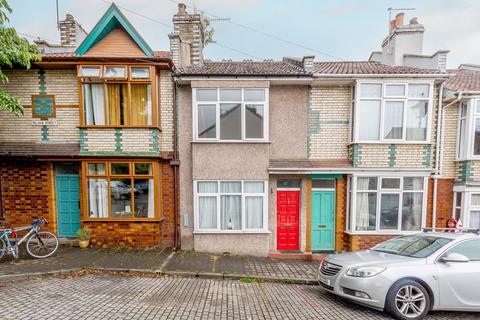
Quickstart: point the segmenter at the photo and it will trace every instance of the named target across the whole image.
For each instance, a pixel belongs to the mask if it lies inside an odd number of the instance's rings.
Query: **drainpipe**
[[[458,97],[443,107],[442,106],[444,83],[442,83],[440,89],[439,98],[439,102],[437,120],[437,135],[436,158],[435,173],[433,177],[434,179],[433,201],[432,212],[432,228],[436,228],[437,206],[438,181],[439,175],[440,177],[443,161],[444,134],[444,126],[445,110],[450,106],[458,102],[462,99],[462,91],[458,91],[454,94]]]
[[[174,108],[173,116],[174,128],[174,153],[173,158],[174,180],[174,250],[177,250],[181,248],[180,238],[179,231],[179,213],[180,215],[179,206],[179,174],[178,169],[179,165],[178,148],[178,109],[177,88],[177,84],[174,79],[173,95],[174,103],[173,102]]]

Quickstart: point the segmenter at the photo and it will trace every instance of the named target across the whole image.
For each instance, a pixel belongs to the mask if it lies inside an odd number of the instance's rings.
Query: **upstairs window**
[[[83,124],[91,126],[150,126],[154,125],[154,112],[152,96],[152,89],[154,86],[154,80],[151,76],[150,67],[134,67],[128,68],[125,66],[81,66],[78,73],[82,86]]]
[[[463,159],[480,158],[480,99],[476,98],[462,100],[459,107],[458,119],[458,138],[457,151],[458,159],[463,160]]]
[[[422,142],[428,140],[429,120],[429,113],[431,102],[431,84],[425,83],[359,83],[356,88],[358,92],[356,100],[354,104],[356,107],[356,140],[363,142],[416,141]]]
[[[268,113],[267,94],[267,89],[248,89],[227,88],[223,89],[193,89],[194,101],[194,111],[195,118],[194,125],[195,139],[200,140],[240,141],[257,140],[267,140],[267,117]]]

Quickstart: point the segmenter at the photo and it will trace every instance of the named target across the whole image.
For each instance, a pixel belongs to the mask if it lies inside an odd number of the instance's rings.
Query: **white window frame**
[[[268,181],[262,180],[196,180],[193,182],[194,194],[194,233],[265,233],[269,233],[268,228]],[[238,230],[227,230],[221,229],[221,195],[241,195],[241,228]],[[199,228],[199,196],[212,197],[216,197],[217,205],[217,228],[203,229]],[[257,229],[259,228],[253,229],[245,228],[246,223],[245,204],[245,198],[249,197],[263,197],[263,205],[262,222],[263,228]],[[241,182],[241,193],[227,193],[221,192],[221,182]],[[247,182],[262,182],[264,185],[264,193],[244,193],[244,184]],[[198,182],[217,182],[217,193],[198,193]]]
[[[474,159],[472,160],[480,160],[480,154],[476,155],[474,154],[475,132],[475,125],[476,119],[480,119],[480,113],[476,111],[476,107],[477,103],[480,103],[480,96],[473,96],[467,99],[464,99],[460,102],[458,110],[457,133],[457,146],[456,159],[457,161]],[[465,138],[461,144],[460,138],[462,133],[461,128],[461,122],[463,119],[466,123],[465,128],[466,132],[464,136]],[[464,117],[461,113],[463,103],[466,103],[466,112]],[[461,150],[462,146],[464,148]]]
[[[236,143],[241,142],[265,142],[269,140],[269,130],[268,126],[269,122],[269,88],[213,88],[192,88],[192,111],[193,141],[227,142],[232,142]],[[226,103],[241,103],[241,140],[221,139],[220,136],[220,105]],[[245,109],[247,104],[263,105],[264,109],[263,126],[264,134],[264,138],[246,138],[246,132]],[[202,138],[198,137],[198,105],[215,105],[216,109],[216,138]],[[241,101],[220,101],[220,89],[234,89],[241,90]],[[265,101],[245,101],[245,91],[250,89],[257,90],[265,90]],[[216,101],[197,101],[197,90],[217,90],[217,97]]]
[[[470,211],[480,211],[480,206],[475,206],[471,205],[471,195],[480,195],[480,188],[465,188],[463,185],[458,187],[454,187],[453,209],[450,217],[455,218],[455,208],[459,208],[456,203],[457,194],[461,193],[462,195],[461,207],[460,220],[464,228],[470,228]],[[442,227],[444,226],[439,226]]]
[[[426,226],[427,193],[428,191],[428,176],[417,173],[406,174],[401,176],[392,174],[361,173],[352,175],[351,180],[350,208],[348,213],[349,217],[350,226],[346,228],[346,232],[352,234],[374,234],[379,235],[383,234],[387,235],[404,234],[410,234],[417,233]],[[373,193],[373,192],[377,194],[376,203],[376,223],[375,230],[356,230],[356,196],[358,192]],[[422,213],[420,229],[412,231],[403,231],[402,228],[403,193],[419,193],[423,192],[422,205]],[[381,207],[381,194],[399,194],[398,229],[380,229]],[[374,190],[357,190],[357,179],[363,177],[370,177],[377,178],[377,188]],[[403,190],[403,183],[404,179],[409,177],[414,177],[423,178],[423,190]],[[381,189],[381,181],[386,178],[400,178],[400,189]]]
[[[433,107],[434,82],[430,80],[390,80],[387,82],[379,80],[366,80],[358,80],[355,85],[354,114],[354,126],[353,143],[362,143],[383,144],[387,143],[416,144],[430,144],[431,142],[432,121]],[[360,125],[359,121],[360,117],[359,105],[361,100],[371,100],[380,101],[380,111],[379,140],[360,140]],[[406,140],[406,132],[408,101],[417,101],[418,100],[428,101],[427,108],[427,125],[426,140]],[[386,101],[403,101],[404,105],[403,116],[403,120],[402,139],[384,139],[385,107]],[[409,98],[409,84],[422,84],[429,85],[429,98]],[[367,98],[361,98],[361,85],[367,85],[369,84],[376,85],[381,84],[381,96],[378,98],[371,97]],[[405,85],[405,96],[386,96],[386,87],[389,85]]]

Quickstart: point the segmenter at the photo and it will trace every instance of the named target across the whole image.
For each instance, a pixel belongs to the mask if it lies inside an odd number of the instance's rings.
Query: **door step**
[[[294,260],[322,260],[326,255],[327,254],[319,253],[308,253],[302,252],[298,253],[288,252],[282,252],[276,251],[274,252],[270,252],[268,255],[269,258],[277,259]]]
[[[76,238],[65,238],[61,237],[63,238],[58,238],[60,246],[61,245],[73,247],[77,247],[78,245],[78,239]]]

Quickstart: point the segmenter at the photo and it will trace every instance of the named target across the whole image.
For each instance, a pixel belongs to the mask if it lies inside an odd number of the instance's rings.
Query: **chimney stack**
[[[172,59],[175,65],[180,68],[190,66],[190,65],[199,66],[203,65],[203,53],[204,31],[201,14],[191,14],[187,13],[185,3],[178,3],[178,12],[173,17],[174,31],[169,35],[170,41],[170,47]]]
[[[85,38],[87,34],[85,30],[75,21],[74,17],[70,14],[66,14],[65,20],[59,21],[60,36],[61,42],[61,47],[71,47],[76,48]]]

